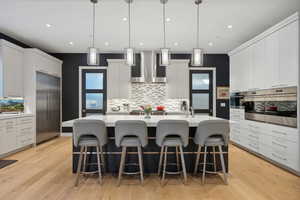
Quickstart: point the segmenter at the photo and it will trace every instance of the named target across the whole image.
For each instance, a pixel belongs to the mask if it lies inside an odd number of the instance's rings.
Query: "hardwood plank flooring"
[[[38,200],[42,199],[73,200],[81,199],[85,200],[90,199],[115,200],[175,200],[179,199],[196,200],[282,200],[300,200],[300,178],[269,163],[234,146],[230,145],[230,164],[229,185],[224,185],[220,176],[207,176],[205,185],[202,185],[200,177],[196,177],[188,176],[188,185],[183,185],[180,177],[168,177],[168,182],[165,187],[161,187],[159,179],[154,175],[145,177],[145,183],[143,187],[139,183],[138,178],[125,178],[120,187],[116,187],[116,177],[109,175],[104,175],[104,183],[102,186],[98,185],[96,177],[85,179],[81,179],[80,185],[76,188],[74,186],[75,175],[71,173],[71,138],[65,137],[61,137],[43,144],[8,157],[7,159],[15,159],[19,162],[0,170],[0,200]]]

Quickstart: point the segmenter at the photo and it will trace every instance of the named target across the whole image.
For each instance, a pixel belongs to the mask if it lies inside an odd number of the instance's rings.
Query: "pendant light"
[[[160,0],[160,1],[163,6],[163,33],[164,45],[162,49],[161,47],[160,54],[160,66],[168,66],[170,63],[170,49],[168,48],[166,48],[166,21],[165,10],[165,6],[168,1],[169,0]]]
[[[91,0],[91,2],[93,5],[93,26],[92,30],[93,28],[92,43],[92,47],[90,47],[88,48],[87,59],[87,64],[90,65],[99,65],[99,57],[98,50],[99,49],[95,48],[95,6],[97,2],[98,4],[98,0]]]
[[[130,66],[130,67],[135,65],[135,53],[134,48],[131,47],[131,5],[133,1],[134,0],[125,0],[125,1],[128,5],[128,27],[129,25],[128,29],[129,33],[128,31],[128,41],[129,45],[128,48],[125,49],[125,53],[124,55],[126,62],[127,65]]]
[[[200,34],[199,27],[199,6],[202,2],[202,0],[195,0],[195,4],[197,5],[197,48],[195,48],[193,49],[192,60],[192,66],[203,66],[203,49],[200,48],[199,41],[199,32]]]

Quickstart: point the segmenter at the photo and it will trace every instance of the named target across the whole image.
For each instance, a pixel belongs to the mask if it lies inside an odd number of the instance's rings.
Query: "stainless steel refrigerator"
[[[58,136],[60,133],[60,78],[48,75],[43,73],[37,72],[36,95],[36,126],[37,134],[36,139],[38,144]]]

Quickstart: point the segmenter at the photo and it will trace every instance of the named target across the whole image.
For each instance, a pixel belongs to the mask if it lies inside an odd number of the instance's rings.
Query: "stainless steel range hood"
[[[157,65],[156,55],[155,51],[143,51],[139,54],[141,54],[141,76],[139,77],[132,77],[131,82],[140,83],[166,83],[166,77],[156,77],[156,73]]]

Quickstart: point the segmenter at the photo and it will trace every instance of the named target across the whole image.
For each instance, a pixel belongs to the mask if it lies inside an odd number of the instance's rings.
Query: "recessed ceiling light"
[[[209,46],[213,46],[213,42],[209,42],[208,44]]]
[[[180,44],[178,42],[174,42],[174,46],[178,46]]]
[[[104,44],[105,46],[109,46],[109,42],[105,42]]]
[[[126,21],[128,20],[127,17],[122,17],[124,18],[121,20]]]
[[[75,43],[71,41],[70,43],[69,41],[69,45],[73,46],[74,44]]]
[[[227,27],[228,29],[232,29],[234,27],[232,25],[228,25]]]
[[[142,46],[145,44],[142,42],[140,42],[139,45]]]
[[[170,22],[171,20],[172,19],[168,17],[167,19],[166,17],[166,22]]]
[[[52,27],[52,25],[47,23],[46,26],[48,28]]]

